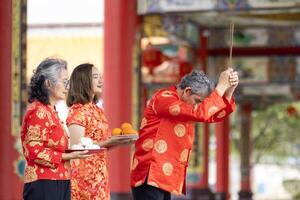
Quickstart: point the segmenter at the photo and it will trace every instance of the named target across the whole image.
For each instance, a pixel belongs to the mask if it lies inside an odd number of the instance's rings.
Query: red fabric
[[[194,121],[199,122],[217,122],[222,120],[234,110],[235,104],[233,98],[229,103],[226,98],[223,98],[214,90],[209,97],[204,99],[202,103],[194,106],[181,101],[177,94],[175,86],[170,88],[158,91],[151,99],[145,110],[139,133],[139,138],[135,145],[135,152],[133,158],[131,174],[131,186],[136,187],[142,184],[148,175],[147,184],[151,185],[176,194],[180,194],[185,193],[185,178],[188,160],[194,140]]]
[[[68,147],[68,137],[61,124],[56,111],[52,108],[39,102],[35,102],[30,104],[24,118],[22,126],[21,135],[23,150],[27,163],[25,171],[25,183],[35,181],[40,179],[63,180],[69,179],[69,162],[63,161],[62,158],[62,154]]]
[[[193,70],[193,66],[191,65],[192,64],[186,61],[179,61],[179,71],[180,79],[185,75],[189,73]]]
[[[71,161],[71,184],[72,200],[91,200],[89,199],[98,200],[110,200],[108,180],[107,159],[107,152],[102,152],[85,159],[77,159]],[[102,110],[93,103],[83,105],[81,104],[75,104],[70,108],[67,120],[67,125],[76,124],[85,127],[85,137],[88,137],[92,139],[94,144],[95,143],[109,139],[108,138],[108,124],[105,116]]]
[[[142,53],[142,61],[143,65],[149,68],[150,70],[151,75],[153,70],[153,69],[159,65],[163,62],[163,56],[162,52],[158,49],[154,47],[151,45],[149,45]]]

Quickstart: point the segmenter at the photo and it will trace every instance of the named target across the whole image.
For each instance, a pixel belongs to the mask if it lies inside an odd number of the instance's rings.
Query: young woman
[[[86,63],[76,67],[72,73],[70,80],[70,88],[67,99],[67,105],[70,107],[67,119],[67,124],[70,135],[70,141],[71,145],[79,143],[81,137],[88,137],[92,139],[94,143],[98,144],[102,147],[108,148],[114,146],[132,143],[132,141],[125,139],[115,139],[109,137],[107,120],[102,109],[98,106],[96,104],[98,100],[98,95],[102,93],[102,77],[96,67],[91,64]],[[84,160],[72,160],[71,165],[72,174],[71,181],[71,191],[73,200],[93,199],[94,200],[110,200],[109,190],[106,151],[104,151]]]

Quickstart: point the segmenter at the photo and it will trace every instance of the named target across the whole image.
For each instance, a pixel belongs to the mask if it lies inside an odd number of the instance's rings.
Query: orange
[[[132,134],[136,135],[139,133],[137,131],[131,128],[132,129],[126,128],[128,129],[123,129],[123,134],[125,135],[129,134],[128,135]]]
[[[122,129],[118,128],[114,128],[112,131],[112,135],[121,135],[122,133]]]
[[[122,130],[127,129],[132,129],[132,125],[129,123],[125,122],[121,124],[121,128]]]

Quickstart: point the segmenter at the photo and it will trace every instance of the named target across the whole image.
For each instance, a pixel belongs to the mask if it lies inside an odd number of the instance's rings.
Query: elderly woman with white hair
[[[27,162],[25,170],[23,198],[26,200],[70,200],[70,168],[69,160],[77,158],[88,158],[87,151],[80,152],[64,153],[68,146],[68,137],[58,117],[55,107],[56,102],[65,98],[68,88],[68,81],[67,64],[64,60],[53,58],[47,58],[40,63],[32,76],[29,87],[29,96],[28,100],[29,104],[28,108],[23,120],[21,135],[22,145],[25,158]]]

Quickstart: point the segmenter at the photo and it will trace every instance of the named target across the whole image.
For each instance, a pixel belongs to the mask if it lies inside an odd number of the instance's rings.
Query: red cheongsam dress
[[[104,151],[85,159],[77,159],[71,161],[71,190],[72,200],[109,200],[110,198],[108,181],[107,158],[107,153],[108,152]],[[80,125],[85,128],[85,137],[88,137],[92,139],[94,143],[100,142],[108,139],[108,124],[103,112],[95,103],[89,103],[84,105],[80,104],[75,104],[71,106],[67,119],[67,126],[74,124]]]

